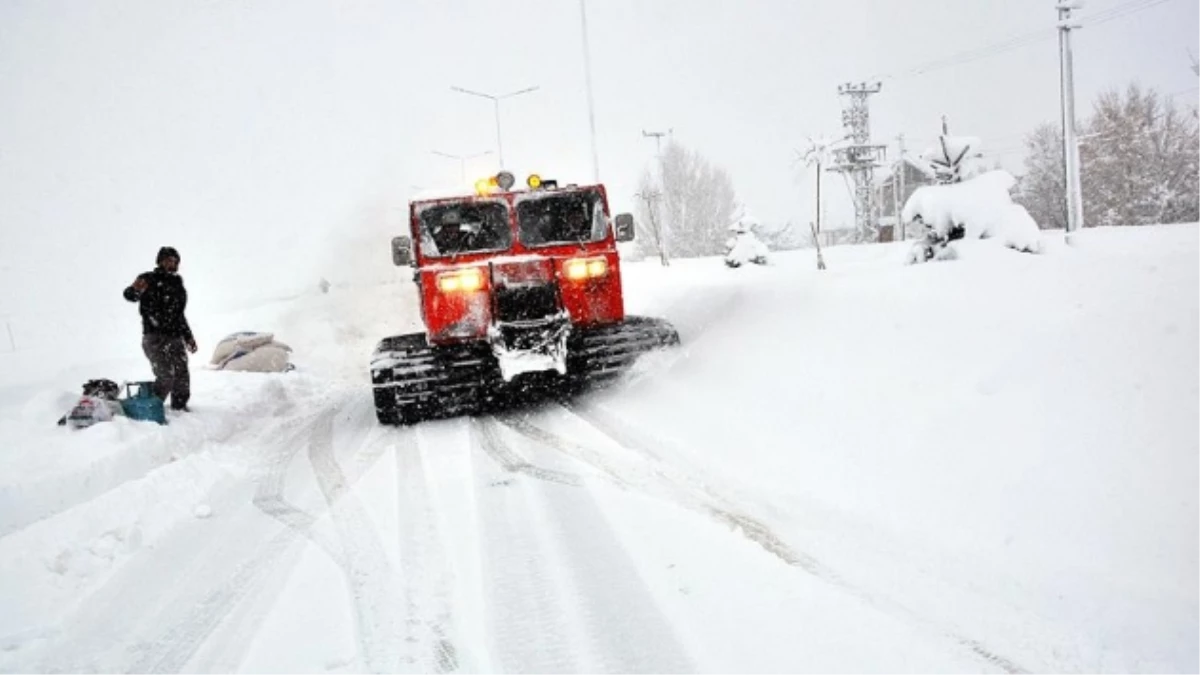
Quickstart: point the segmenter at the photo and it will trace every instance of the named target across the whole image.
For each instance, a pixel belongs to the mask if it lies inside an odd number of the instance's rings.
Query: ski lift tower
[[[882,165],[886,157],[886,145],[871,144],[870,136],[868,96],[881,91],[881,82],[838,85],[838,94],[848,98],[842,113],[842,119],[848,143],[835,149],[834,162],[828,170],[846,174],[853,184],[856,230],[859,241],[870,242],[879,240],[873,200],[874,169]]]

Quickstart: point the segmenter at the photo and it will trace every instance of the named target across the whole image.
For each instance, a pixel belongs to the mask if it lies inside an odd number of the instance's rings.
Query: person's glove
[[[193,338],[186,339],[186,344],[187,348],[190,353],[195,353],[199,350],[197,344]]]

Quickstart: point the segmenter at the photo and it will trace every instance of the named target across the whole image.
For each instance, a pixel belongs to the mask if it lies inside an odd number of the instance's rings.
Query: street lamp
[[[582,44],[587,94],[588,114],[591,144],[593,171],[593,180],[596,184],[600,182],[595,126],[594,103],[592,85],[590,54],[588,35],[586,0],[580,0],[580,5]]]
[[[455,86],[451,86],[452,90],[461,93],[488,99],[493,102],[497,131],[497,150],[500,169],[504,168],[501,134],[499,107],[500,100],[517,96],[523,94],[533,92],[540,87],[535,86],[501,95],[493,95],[475,91]]]
[[[492,150],[484,151],[470,155],[457,155],[436,150],[431,150],[432,154],[451,159],[460,161],[461,177],[464,184],[467,179],[465,167],[467,161],[473,159],[492,154]]]

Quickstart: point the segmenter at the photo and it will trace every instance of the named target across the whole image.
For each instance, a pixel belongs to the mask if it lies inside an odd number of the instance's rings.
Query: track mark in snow
[[[135,645],[135,651],[142,655],[126,670],[130,672],[180,672],[239,601],[255,589],[266,583],[299,535],[294,530],[285,530],[269,540],[261,552],[243,562],[232,577],[199,600],[184,620],[173,623],[171,628],[151,641]],[[293,557],[299,552],[292,548]]]
[[[350,484],[334,456],[333,441],[333,425],[336,409],[331,409],[319,418],[309,439],[309,457],[321,492],[324,497],[345,558],[342,567],[353,604],[358,644],[365,668],[372,672],[392,672],[399,657],[399,620],[395,612],[398,596],[393,584],[394,576],[376,529],[365,509],[350,490]]]
[[[582,484],[580,477],[573,474],[535,466],[521,457],[500,438],[494,423],[488,419],[474,419],[474,428],[478,433],[480,440],[479,446],[507,472],[524,474],[540,480],[572,486],[578,486]]]
[[[1030,672],[1014,662],[993,652],[981,643],[975,640],[951,634],[960,644],[968,648],[979,657],[1006,672],[1015,675],[1021,675]]]
[[[633,444],[627,437],[615,437],[609,428],[603,428],[584,413],[563,405],[566,411],[582,420],[627,450],[637,450],[647,457],[634,468],[617,466],[613,453],[594,449],[546,430],[521,417],[507,416],[500,418],[502,424],[529,438],[593,466],[620,486],[659,496],[725,523],[789,565],[799,567],[816,576],[840,582],[834,574],[815,559],[788,546],[763,523],[739,511],[724,499],[714,494],[705,483],[689,477],[665,464],[657,454],[643,450],[644,443]]]
[[[990,650],[979,641],[946,629],[890,598],[869,591],[850,582],[815,557],[789,546],[763,522],[745,513],[708,486],[714,482],[694,478],[662,461],[663,453],[653,451],[654,443],[628,427],[615,425],[605,416],[582,406],[561,405],[564,410],[587,424],[624,450],[636,452],[641,458],[618,465],[615,453],[598,450],[562,437],[513,414],[500,418],[503,424],[529,438],[593,466],[623,486],[666,499],[724,523],[786,564],[799,569],[856,597],[880,611],[925,627],[943,636],[992,665],[1014,675],[1029,672],[1015,662]]]
[[[551,473],[573,479],[500,483],[485,469],[477,479],[481,550],[493,643],[499,659],[498,669],[527,671],[686,672],[696,669],[622,545],[582,477],[557,470]],[[486,418],[472,421],[477,446],[492,457],[517,452],[500,434],[501,420]],[[489,470],[511,471],[511,459]],[[538,468],[538,478],[551,470]]]
[[[268,457],[264,467],[264,474],[258,481],[253,501],[255,507],[291,529],[297,534],[308,538],[319,547],[340,567],[345,567],[345,561],[339,544],[316,533],[313,528],[318,519],[286,501],[283,495],[285,480],[289,466],[301,448],[305,438],[312,434],[317,419],[301,425],[285,438]]]
[[[409,665],[416,665],[419,671],[444,673],[456,671],[459,667],[457,650],[450,634],[454,621],[448,548],[438,521],[435,504],[432,499],[424,453],[426,449],[420,440],[421,430],[419,426],[406,438],[407,442],[392,446],[395,456],[395,481],[400,572],[404,585],[403,595],[408,615],[404,629],[405,646],[418,651],[406,659]]]
[[[811,556],[795,550],[782,541],[769,527],[753,517],[726,508],[709,505],[707,509],[711,516],[729,526],[733,531],[738,532],[790,566],[798,567],[813,575],[831,582],[842,587],[845,583],[835,574]]]
[[[291,527],[259,541],[238,537],[252,522],[244,518],[221,519],[203,530],[217,543],[197,548],[184,532],[161,545],[154,557],[173,567],[171,574],[139,574],[144,558],[135,559],[137,566],[118,574],[65,617],[62,629],[53,642],[44,644],[40,670],[94,670],[168,672],[181,670],[244,598],[269,586],[282,564],[295,561],[299,550],[291,546],[303,533]],[[282,479],[282,468],[297,451],[285,448],[286,457],[269,457],[266,494],[270,494],[273,472]],[[127,607],[140,618],[128,623],[114,624],[111,617],[112,606]],[[306,520],[306,513],[283,509],[283,517],[298,525]],[[233,645],[224,651],[237,651]],[[195,529],[191,523],[186,532]]]
[[[273,452],[266,457],[253,499],[254,506],[289,528],[271,539],[263,551],[246,559],[230,579],[206,595],[185,618],[174,623],[166,633],[139,647],[144,653],[131,671],[172,672],[182,670],[203,648],[210,653],[219,652],[224,660],[244,649],[253,636],[235,633],[234,644],[210,645],[210,637],[251,592],[274,582],[284,553],[291,553],[290,560],[297,560],[300,550],[288,547],[306,537],[322,550],[346,575],[349,593],[355,604],[353,615],[357,618],[363,613],[356,591],[355,574],[362,566],[358,549],[346,547],[346,538],[338,527],[339,519],[334,516],[336,539],[316,530],[319,518],[287,502],[283,496],[288,470],[296,455],[308,443],[309,457],[332,517],[336,502],[347,494],[348,488],[362,473],[357,473],[348,480],[332,458],[332,421],[338,407],[335,402],[326,412],[290,418],[285,424],[292,430],[273,446]],[[363,649],[364,632],[356,632],[364,658],[372,655],[375,643],[369,643],[372,649]],[[158,649],[146,649],[146,645],[163,645]]]
[[[204,648],[211,652],[220,652],[225,658],[244,649],[252,636],[235,632],[235,644],[211,645],[210,638],[251,592],[276,581],[274,577],[285,553],[291,553],[292,562],[298,557],[299,549],[289,549],[298,539],[307,538],[329,556],[332,561],[349,574],[349,566],[342,542],[316,531],[315,526],[319,519],[287,502],[283,496],[288,469],[306,441],[320,436],[320,425],[331,420],[337,405],[333,404],[330,412],[293,417],[278,425],[291,428],[266,457],[253,499],[254,506],[289,528],[272,538],[261,552],[246,559],[231,578],[207,594],[185,618],[173,624],[169,630],[148,644],[162,646],[158,649],[139,648],[145,652],[131,670],[138,672],[174,672],[182,669]]]
[[[253,503],[258,509],[288,527],[297,538],[302,537],[312,542],[341,570],[348,569],[341,543],[333,533],[317,527],[322,517],[305,511],[287,501],[284,496],[286,479],[293,462],[323,419],[322,412],[295,415],[280,422],[263,437],[273,439],[259,471]],[[236,669],[252,640],[251,632],[239,628],[262,620],[269,603],[240,603],[236,601],[225,611],[232,619],[223,623],[219,631],[206,638],[198,653],[200,660],[189,664],[194,668],[219,671]],[[368,405],[350,405],[357,392],[350,396],[334,396],[321,410],[351,410],[348,416],[350,435],[341,439],[347,447],[357,448],[355,458],[360,460],[346,475],[350,484],[354,484],[389,445],[374,441],[371,432],[375,430],[373,408]]]

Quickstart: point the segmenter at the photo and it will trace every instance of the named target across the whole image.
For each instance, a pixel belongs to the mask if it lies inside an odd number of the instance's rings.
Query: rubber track
[[[429,345],[422,333],[386,338],[378,346],[372,360],[372,378],[375,389],[375,403],[380,421],[405,424],[425,419],[493,411],[532,397],[558,397],[575,394],[613,380],[644,353],[680,342],[678,332],[663,320],[629,315],[622,323],[592,328],[575,329],[570,339],[566,377],[535,375],[507,383],[503,381],[498,366],[487,345],[483,343],[436,347]]]

